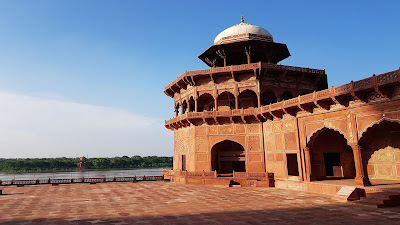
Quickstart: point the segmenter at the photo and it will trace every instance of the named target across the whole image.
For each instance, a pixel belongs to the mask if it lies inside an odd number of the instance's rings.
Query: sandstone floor
[[[198,186],[184,185],[160,181],[147,181],[149,182],[129,183],[77,184],[69,184],[56,186],[44,185],[18,187],[14,186],[0,187],[5,195],[0,195],[0,224],[144,224],[387,224],[400,224],[400,207],[393,208],[375,209],[337,201],[328,196],[274,188],[228,188],[208,186]]]

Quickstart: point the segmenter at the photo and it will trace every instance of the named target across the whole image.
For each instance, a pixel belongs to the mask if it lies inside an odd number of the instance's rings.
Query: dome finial
[[[244,23],[243,13],[241,16],[241,23]]]

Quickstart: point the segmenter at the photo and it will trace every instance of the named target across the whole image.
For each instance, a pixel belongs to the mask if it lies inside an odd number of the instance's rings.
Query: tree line
[[[69,158],[64,157],[60,158],[37,158],[15,159],[0,159],[0,171],[3,172],[32,171],[40,171],[63,170],[77,170],[77,163],[79,163],[79,158]],[[173,157],[166,157],[150,156],[142,157],[137,155],[130,157],[126,156],[109,158],[88,158],[86,164],[87,162],[88,169],[117,169],[140,168],[172,167],[173,161]]]

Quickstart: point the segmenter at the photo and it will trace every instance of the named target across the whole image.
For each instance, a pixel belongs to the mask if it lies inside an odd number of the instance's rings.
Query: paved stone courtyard
[[[141,224],[284,224],[400,224],[400,208],[375,209],[337,201],[328,196],[274,188],[228,188],[208,186],[196,186],[158,181],[159,182],[150,182],[134,183],[73,184],[55,186],[45,185],[18,187],[14,186],[2,187],[4,195],[0,195],[0,224]]]

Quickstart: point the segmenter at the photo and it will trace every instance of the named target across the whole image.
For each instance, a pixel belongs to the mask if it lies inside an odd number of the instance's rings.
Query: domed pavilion
[[[185,72],[165,87],[164,93],[174,99],[175,117],[165,121],[165,126],[174,132],[174,154],[173,169],[164,171],[165,177],[176,182],[195,184],[239,184],[243,186],[271,186],[275,185],[283,187],[295,186],[303,190],[321,181],[333,179],[362,186],[370,185],[373,180],[400,181],[400,100],[400,72],[397,70],[339,86],[328,88],[326,70],[283,65],[277,63],[291,56],[286,44],[275,42],[280,39],[277,34],[273,37],[270,32],[261,27],[245,23],[242,16],[242,22],[226,29],[215,37],[213,45],[198,56],[209,68]]]

